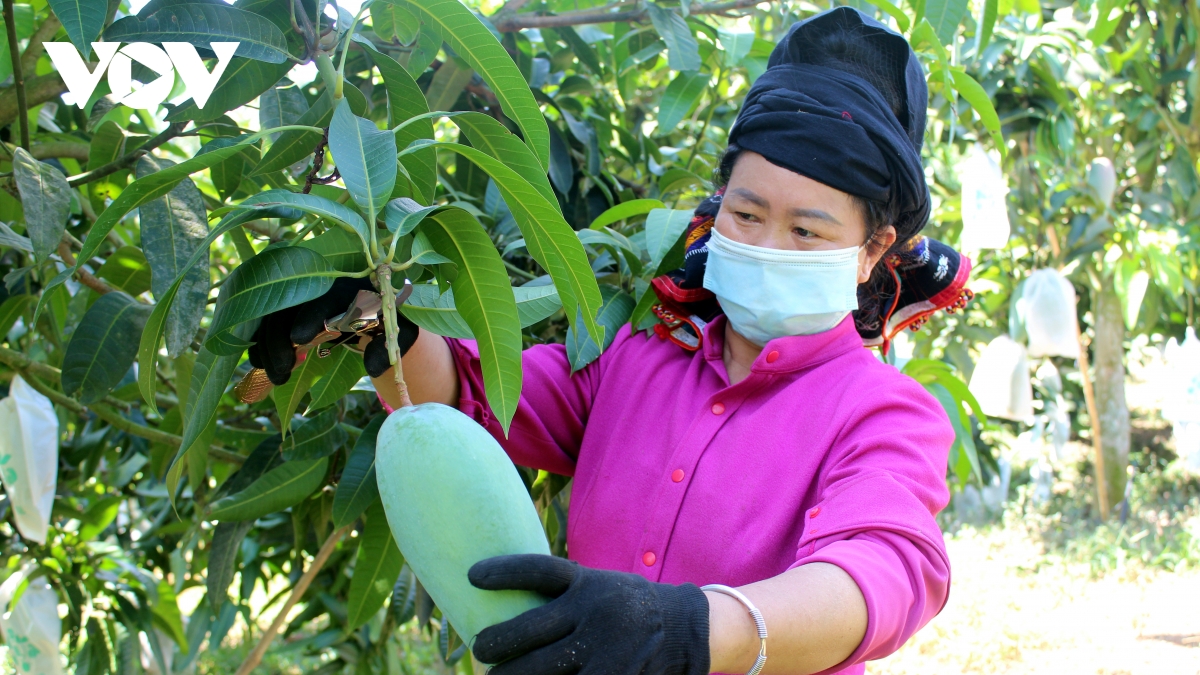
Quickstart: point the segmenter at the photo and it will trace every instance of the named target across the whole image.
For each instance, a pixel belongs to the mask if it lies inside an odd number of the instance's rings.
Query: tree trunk
[[[1123,365],[1125,328],[1121,300],[1110,283],[1096,294],[1093,309],[1095,320],[1095,337],[1093,343],[1096,398],[1100,427],[1108,502],[1104,511],[1119,503],[1124,496],[1131,439],[1130,415],[1125,396],[1125,370]]]

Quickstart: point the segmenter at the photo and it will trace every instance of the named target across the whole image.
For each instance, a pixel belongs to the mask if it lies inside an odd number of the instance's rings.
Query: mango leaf
[[[353,522],[373,503],[377,502],[379,494],[376,480],[375,457],[378,432],[387,417],[387,413],[381,413],[372,418],[363,431],[349,455],[334,496],[332,511],[334,527],[340,528]]]
[[[133,246],[122,246],[109,255],[105,262],[96,272],[96,276],[107,281],[110,285],[135,297],[149,290],[152,285],[152,275],[150,265],[141,249]]]
[[[479,74],[495,94],[505,115],[516,123],[521,130],[527,144],[543,167],[549,166],[549,133],[545,119],[524,77],[505,49],[475,14],[458,0],[416,0],[400,4],[410,9],[426,27],[430,28]]]
[[[373,58],[383,80],[388,99],[388,126],[393,129],[406,120],[429,112],[419,86],[403,66],[386,54],[374,53]],[[433,202],[437,180],[435,151],[407,155],[401,159],[410,179],[416,187],[425,203]],[[418,138],[434,138],[432,121],[418,121],[395,133],[397,147],[404,147]],[[411,16],[407,9],[381,2],[372,5],[372,13],[378,8],[390,8],[398,12]]]
[[[617,222],[648,213],[655,209],[664,209],[666,204],[656,199],[636,199],[615,205],[602,213],[590,224],[589,229],[600,230]]]
[[[24,313],[33,297],[27,294],[7,297],[0,305],[0,336],[6,336],[15,323]]]
[[[200,191],[190,179],[185,177],[164,196],[139,206],[141,243],[152,274],[152,289],[156,297],[163,295],[182,274],[184,278],[176,292],[176,299],[169,313],[166,328],[167,355],[174,357],[190,346],[203,317],[211,284],[208,267],[208,249],[199,247],[208,233],[207,214]],[[175,165],[172,161],[145,155],[137,163],[136,176],[143,178]],[[181,269],[196,250],[203,251],[199,263],[184,274]]]
[[[384,2],[378,2],[371,5],[370,10],[373,29],[378,37],[387,41],[394,39],[407,46],[416,40],[420,31],[420,22],[412,13],[405,8],[398,5]]]
[[[607,348],[615,337],[617,332],[630,318],[636,304],[632,296],[615,286],[603,285],[601,291],[604,301],[598,320],[606,329],[603,348]],[[568,359],[572,367],[572,372],[578,371],[599,357],[603,349],[588,335],[581,333],[570,327],[565,338]]]
[[[659,178],[658,183],[660,193],[664,195],[670,192],[688,187],[694,185],[706,185],[705,179],[694,173],[685,169],[677,167],[670,168]]]
[[[295,245],[309,249],[319,253],[325,258],[334,269],[344,272],[358,272],[368,268],[369,264],[365,256],[361,238],[348,230],[341,227],[332,227],[316,237],[306,239]]]
[[[975,110],[981,121],[988,130],[1003,158],[1008,153],[1003,139],[1000,121],[990,97],[978,82],[960,67],[955,66],[949,68],[954,88]]]
[[[447,58],[436,71],[425,94],[429,109],[437,111],[448,111],[453,109],[455,103],[459,98],[463,90],[470,82],[475,72],[468,67],[461,64],[454,58]]]
[[[81,324],[87,328],[75,331],[67,348],[62,367],[62,384],[64,392],[71,396],[79,391],[79,400],[86,405],[100,400],[127,374],[136,354],[136,345],[151,309],[148,305],[141,304],[123,292],[115,291],[104,295],[93,304],[84,315]]]
[[[91,43],[95,42],[103,29],[107,14],[108,4],[107,0],[49,0],[50,7],[58,18],[71,41],[80,52],[85,60],[89,59],[92,51]]]
[[[303,124],[300,120],[309,109],[308,102],[300,88],[292,86],[286,87],[275,86],[264,92],[259,98],[259,129],[267,129],[296,124]],[[277,140],[280,134],[272,134],[272,141]]]
[[[253,520],[295,505],[309,496],[323,484],[328,467],[329,459],[323,458],[318,460],[286,462],[269,471],[242,491],[216,501],[211,506],[207,517],[211,520],[223,521],[242,521]]]
[[[236,56],[280,65],[288,60],[288,45],[282,32],[269,20],[257,14],[221,4],[188,3],[167,6],[148,16],[128,16],[113,22],[105,32],[105,40],[111,42],[183,42],[208,49],[211,42],[238,42]]]
[[[474,217],[459,209],[446,209],[437,213],[422,227],[437,251],[454,261],[458,268],[458,274],[451,285],[455,290],[456,307],[474,334],[479,348],[485,388],[488,401],[506,433],[517,406],[522,384],[521,353],[522,343],[514,296],[508,278],[508,274],[490,237]]]
[[[693,215],[693,211],[686,210],[656,209],[651,211],[647,217],[645,227],[645,235],[646,247],[650,256],[650,269],[656,270],[669,252],[683,234]]]
[[[967,14],[968,4],[967,0],[927,0],[925,4],[925,13],[924,18],[931,24],[942,45],[952,44],[959,27]]]
[[[671,10],[659,6],[653,3],[646,3],[645,7],[655,29],[662,38],[668,48],[668,68],[679,71],[699,71],[702,67],[698,44],[690,28],[684,18]]]
[[[228,599],[228,589],[234,578],[236,570],[236,558],[241,546],[242,541],[253,525],[253,521],[243,521],[239,522],[222,522],[215,527],[211,544],[210,543],[206,579],[207,598],[215,611]]]
[[[27,237],[18,234],[6,224],[0,221],[0,246],[9,247],[29,253],[33,253],[33,248],[32,241]]]
[[[225,115],[227,111],[232,110],[252,101],[276,83],[289,72],[293,64],[289,61],[274,63],[252,59],[236,57],[229,64],[219,80],[203,109],[198,108],[194,100],[190,100],[168,113],[166,119],[171,122],[191,120],[198,123],[214,121]]]
[[[394,134],[386,130],[380,130],[372,121],[355,116],[351,111],[347,100],[343,99],[334,112],[329,129],[329,149],[345,184],[355,202],[368,214],[367,222],[373,228],[377,215],[381,212],[393,189],[397,173],[397,148]]]
[[[545,200],[538,191],[502,162],[475,148],[460,144],[441,141],[415,141],[408,149],[431,147],[445,148],[466,156],[487,172],[495,182],[524,236],[529,252],[551,275],[571,324],[582,319],[590,334],[603,335],[603,330],[595,320],[600,304],[599,291],[585,251],[571,227],[566,223],[558,209]]]
[[[551,205],[558,202],[548,178],[547,171],[539,164],[537,159],[524,143],[493,117],[477,112],[467,112],[455,115],[451,119],[467,137],[471,146],[488,154],[501,161],[516,172],[539,192]]]
[[[104,243],[108,234],[118,222],[134,209],[167,194],[181,181],[191,174],[210,167],[242,151],[250,141],[246,140],[239,144],[200,155],[137,180],[127,186],[113,202],[99,216],[89,232],[78,258],[81,262],[90,260]]]
[[[326,218],[356,235],[361,244],[361,251],[367,253],[371,235],[369,225],[359,214],[349,207],[329,199],[313,194],[296,193],[281,189],[262,192],[256,195],[255,208],[260,209],[276,207],[285,207]]]
[[[308,415],[312,412],[336,403],[349,393],[357,382],[366,375],[361,355],[345,347],[333,349],[333,354],[325,359],[331,362],[326,373],[310,388],[311,400],[304,414]]]
[[[718,34],[723,51],[723,62],[726,67],[733,67],[739,65],[748,54],[753,46],[756,35],[753,31],[735,31],[723,29],[718,29]]]
[[[381,502],[377,500],[368,511],[350,585],[346,609],[347,613],[345,630],[353,630],[363,625],[375,615],[390,595],[403,567],[404,559],[395,542]]]
[[[316,146],[321,140],[321,134],[308,131],[291,130],[281,133],[249,175],[254,176],[287,168],[314,152]],[[296,122],[297,125],[320,127],[327,127],[332,116],[333,108],[331,96],[324,92]]]
[[[13,154],[12,169],[26,220],[27,233],[32,243],[36,262],[45,261],[57,248],[65,231],[66,222],[70,214],[71,189],[64,175],[51,165],[36,160],[23,148],[17,147]],[[80,261],[90,259],[81,255]]]
[[[223,338],[238,324],[319,297],[329,290],[337,273],[319,254],[301,247],[283,247],[266,250],[235,269],[221,289],[205,344],[210,349],[219,354],[229,354],[236,350],[235,343],[224,342]]]
[[[116,160],[123,154],[126,139],[124,130],[113,121],[109,120],[103,122],[93,135],[89,145],[89,152],[87,168],[92,170]]]
[[[286,434],[289,428],[294,414],[302,400],[316,382],[326,374],[332,365],[332,358],[320,359],[315,351],[309,352],[303,361],[291,372],[291,376],[285,384],[274,387],[271,392],[282,427],[282,431]]]
[[[422,328],[442,336],[463,339],[475,339],[470,327],[455,308],[453,289],[440,294],[436,285],[418,283],[408,301],[400,307],[401,314]],[[562,307],[557,292],[552,285],[518,287],[512,288],[517,305],[518,320],[523,329],[548,317]]]
[[[661,100],[658,113],[658,126],[655,133],[662,135],[672,132],[699,101],[708,87],[713,74],[706,72],[684,71],[678,73],[668,85]]]
[[[441,205],[422,207],[414,201],[404,198],[397,198],[389,202],[385,207],[384,218],[386,227],[393,235],[397,239],[411,233],[428,215],[441,208]]]
[[[998,0],[984,0],[982,12],[976,33],[975,55],[978,59],[989,43],[993,34],[998,15]],[[873,0],[877,2],[886,2],[886,0]],[[908,30],[906,26],[902,30]],[[1091,39],[1091,32],[1088,37]]]
[[[341,427],[338,418],[338,411],[332,408],[300,425],[281,445],[284,461],[311,460],[329,456],[345,444],[349,434]]]
[[[970,422],[962,407],[962,402],[956,398],[944,385],[941,380],[923,385],[936,398],[943,407],[947,414],[955,433],[955,443],[961,451],[965,453],[975,476],[982,482],[982,474],[978,454],[971,431]]]

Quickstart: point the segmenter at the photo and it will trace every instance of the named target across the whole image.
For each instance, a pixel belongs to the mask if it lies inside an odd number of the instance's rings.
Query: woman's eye
[[[801,237],[804,238],[810,238],[815,236],[814,233],[806,229],[797,227],[793,231]]]
[[[754,215],[746,212],[735,212],[735,214],[739,219],[751,221],[757,220]]]

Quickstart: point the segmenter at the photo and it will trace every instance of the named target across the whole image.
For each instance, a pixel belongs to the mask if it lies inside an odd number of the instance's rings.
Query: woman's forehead
[[[744,152],[734,166],[724,198],[751,204],[784,215],[828,221],[832,224],[842,224],[855,221],[850,215],[858,212],[853,196],[790,170],[775,165],[757,153]]]

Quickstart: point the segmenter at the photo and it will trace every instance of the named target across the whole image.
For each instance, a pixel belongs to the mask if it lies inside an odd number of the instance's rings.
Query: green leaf
[[[118,159],[123,153],[125,145],[125,134],[123,129],[113,121],[109,120],[102,123],[93,135],[89,145],[89,154],[87,168],[92,170]]]
[[[723,62],[726,67],[733,67],[739,65],[748,54],[753,46],[756,35],[753,31],[734,31],[723,29],[718,29],[718,34],[723,50]]]
[[[49,0],[50,7],[58,18],[71,41],[87,61],[91,55],[91,43],[96,41],[103,29],[107,14],[108,4],[107,0]]]
[[[71,189],[64,175],[51,165],[36,160],[23,148],[17,147],[13,153],[12,169],[26,219],[27,235],[31,239],[36,261],[45,261],[57,248],[65,231],[66,222],[70,214]],[[90,258],[80,255],[80,261]]]
[[[341,528],[355,521],[370,505],[378,500],[379,493],[376,480],[375,459],[378,432],[387,417],[387,413],[381,413],[372,418],[358,439],[349,455],[334,496],[332,511],[334,527]]]
[[[179,457],[189,451],[193,445],[216,420],[218,405],[228,386],[242,354],[218,355],[202,347],[195,360],[184,405],[184,425],[180,452],[175,461],[179,461]],[[239,338],[248,339],[257,327],[257,322],[248,322],[234,329]]]
[[[394,38],[403,44],[408,45],[416,40],[420,31],[420,22],[412,13],[405,8],[398,5],[384,2],[376,2],[370,6],[370,12],[373,28],[377,36],[386,41],[390,41]]]
[[[944,45],[952,45],[959,27],[968,12],[968,0],[927,0],[924,18],[930,23],[940,41]]]
[[[453,260],[459,273],[452,283],[457,309],[471,329],[479,349],[487,400],[506,433],[516,410],[522,383],[521,355],[522,343],[515,300],[504,265],[488,234],[473,216],[459,209],[445,209],[430,217],[437,226],[428,223],[422,228],[438,252]]]
[[[27,237],[18,234],[14,231],[6,224],[0,221],[0,245],[29,253],[33,253],[33,246],[31,240]]]
[[[667,170],[659,179],[658,184],[660,193],[664,195],[673,191],[696,185],[704,186],[706,183],[705,179],[694,173],[685,169],[677,167],[674,167]]]
[[[343,272],[359,272],[368,268],[369,264],[365,256],[361,238],[342,227],[332,227],[321,234],[310,239],[306,239],[294,245],[312,250],[321,254],[335,270]]]
[[[307,156],[312,155],[317,145],[322,139],[320,134],[314,132],[293,130],[284,132],[275,140],[249,176],[255,176],[289,167]],[[331,97],[328,93],[323,93],[317,100],[296,122],[297,125],[320,127],[327,127],[333,115],[333,107]]]
[[[648,2],[645,6],[654,27],[667,46],[669,68],[679,71],[699,71],[702,67],[698,44],[685,19],[677,13]]]
[[[156,598],[151,606],[155,626],[170,636],[178,645],[182,653],[186,654],[188,650],[187,638],[183,629],[182,618],[173,586],[165,581],[158,583]]]
[[[317,381],[326,374],[332,365],[332,359],[328,358],[323,359],[319,358],[315,350],[310,350],[302,362],[291,372],[291,376],[285,384],[274,387],[271,392],[271,396],[275,403],[278,416],[284,433],[288,431],[294,414],[303,398]]]
[[[664,209],[666,204],[656,199],[637,199],[620,203],[608,209],[601,214],[590,224],[589,229],[600,230],[617,222],[648,213],[655,209]]]
[[[389,128],[394,128],[406,120],[429,112],[420,88],[406,69],[388,55],[376,53],[373,57],[384,83],[388,98],[388,110]],[[400,159],[409,176],[426,203],[431,203],[435,195],[437,180],[435,150],[423,153],[414,153]],[[404,147],[418,138],[434,138],[432,120],[425,120],[410,124],[395,134],[397,147]],[[381,2],[372,5],[372,13],[377,8],[392,8],[411,17],[407,9]]]
[[[209,554],[206,572],[206,581],[207,597],[214,610],[218,610],[227,599],[229,587],[233,581],[236,570],[236,559],[243,540],[253,525],[252,521],[219,523],[214,529],[212,541],[209,547]]]
[[[902,9],[887,0],[867,0],[872,4],[893,18],[896,22],[898,28],[901,33],[906,33],[911,25],[911,21]]]
[[[200,246],[208,233],[207,214],[201,192],[190,179],[185,177],[164,196],[139,206],[141,244],[152,273],[152,289],[156,297],[161,297],[182,274],[183,278],[167,318],[166,339],[168,355],[174,357],[190,346],[203,318],[211,285],[208,266],[208,248]],[[136,169],[137,178],[143,178],[174,166],[175,162],[146,155],[139,160]],[[199,263],[184,275],[182,268],[197,250],[203,251]]]
[[[81,261],[87,261],[97,254],[113,227],[132,210],[167,194],[181,181],[191,174],[210,167],[242,151],[245,145],[240,144],[200,155],[135,181],[125,188],[115,200],[99,216],[89,232],[78,258]]]
[[[430,214],[443,207],[439,205],[424,207],[409,199],[397,198],[389,202],[385,207],[384,218],[386,227],[397,239],[410,233]]]
[[[238,57],[232,60],[218,81],[203,110],[199,109],[194,100],[190,100],[168,113],[166,119],[171,122],[192,120],[198,123],[215,121],[230,111],[248,103],[270,88],[289,72],[293,64],[289,61],[274,63]]]
[[[1000,121],[989,95],[978,82],[960,67],[952,67],[949,69],[955,90],[973,107],[979,116],[981,121],[988,130],[1001,154],[1002,158],[1006,156],[1007,150],[1002,135]]]
[[[562,300],[563,306],[572,325],[581,318],[591,334],[603,335],[603,329],[594,321],[601,303],[599,291],[586,254],[574,231],[566,222],[556,207],[547,202],[538,191],[502,162],[477,149],[460,144],[440,141],[417,141],[411,147],[434,147],[445,148],[466,156],[488,173],[495,182],[526,240],[527,248],[536,261],[548,270]]]
[[[555,32],[567,43],[580,63],[584,65],[594,74],[598,76],[603,76],[603,71],[598,57],[593,47],[583,40],[574,29],[569,26],[554,27]]]
[[[674,130],[701,98],[706,90],[712,77],[711,73],[704,72],[684,71],[678,73],[667,87],[661,100],[658,113],[658,127],[655,134],[667,134]]]
[[[395,542],[381,502],[377,500],[368,511],[351,581],[346,608],[347,615],[345,629],[353,630],[363,625],[377,613],[390,595],[403,567],[404,559]]]
[[[308,102],[300,88],[295,86],[283,87],[275,86],[264,92],[259,98],[259,129],[269,129],[288,125],[303,124],[300,120],[309,109]],[[278,140],[279,134],[272,134],[272,141]]]
[[[347,100],[343,99],[334,112],[329,129],[329,149],[344,182],[353,199],[368,214],[367,223],[373,227],[377,216],[389,198],[395,184],[397,172],[397,149],[394,133],[379,129],[372,121],[355,116],[351,111]]]
[[[337,274],[319,254],[302,247],[283,247],[266,250],[235,269],[221,288],[205,345],[220,355],[230,353],[230,348],[220,340],[237,324],[267,315],[278,310],[297,305],[320,296],[329,290]]]
[[[234,195],[240,186],[247,164],[257,162],[259,153],[256,147],[250,146],[243,146],[243,152],[235,155],[211,167],[210,174],[213,184],[223,201]],[[239,143],[242,139],[238,137],[218,137],[209,141],[202,146],[199,155]]]
[[[997,19],[998,11],[998,0],[984,0],[981,17],[976,32],[976,42],[975,49],[976,59],[980,58],[984,50],[988,45],[992,37]],[[876,0],[881,2],[886,0]]]
[[[331,362],[326,373],[310,388],[311,400],[305,413],[306,416],[313,412],[333,404],[345,397],[359,380],[366,375],[361,355],[344,346],[334,349],[332,355],[323,360]]]
[[[402,5],[411,9],[424,25],[430,28],[479,74],[496,96],[505,115],[516,123],[521,130],[526,142],[543,167],[549,166],[549,133],[545,119],[524,77],[505,49],[473,12],[457,0],[415,0]]]
[[[620,328],[629,321],[636,304],[632,296],[613,286],[603,285],[601,291],[604,301],[598,320],[606,329],[604,343],[604,349],[609,346]],[[573,372],[580,370],[600,356],[602,350],[590,336],[576,331],[573,327],[568,329],[565,340],[567,348],[567,353]]]
[[[978,454],[970,428],[969,420],[966,416],[960,401],[939,381],[924,385],[927,390],[938,400],[946,412],[955,433],[955,442],[966,455],[975,475],[982,481],[982,474]]]
[[[349,434],[341,427],[338,418],[338,411],[331,408],[300,425],[281,445],[284,461],[300,461],[317,459],[329,456],[346,443]]]
[[[79,400],[86,405],[102,399],[127,374],[136,354],[136,344],[152,308],[138,302],[125,293],[115,291],[101,296],[86,312],[80,324],[87,328],[76,330],[68,344],[62,367],[62,384],[64,392],[71,395],[79,391]]]
[[[683,235],[693,215],[693,211],[687,210],[653,209],[647,217],[645,228],[646,247],[650,256],[650,269],[657,270],[669,251]]]
[[[133,246],[122,246],[108,256],[105,262],[96,272],[96,276],[106,281],[112,286],[135,297],[151,289],[152,281],[151,267],[141,249]]]
[[[328,219],[357,236],[363,254],[367,253],[371,236],[370,227],[358,213],[349,207],[332,200],[313,194],[296,193],[281,189],[266,191],[255,195],[256,208],[287,207]],[[394,170],[395,163],[393,159],[392,164]]]
[[[400,307],[401,314],[422,328],[441,336],[463,339],[475,339],[472,330],[455,308],[453,289],[440,294],[436,285],[418,283],[407,302]],[[518,320],[522,329],[545,319],[561,308],[561,302],[553,285],[516,287],[512,289],[517,306]]]
[[[212,503],[207,517],[211,520],[224,521],[242,521],[253,520],[298,504],[323,485],[328,467],[329,459],[323,458],[319,460],[286,462],[265,474],[242,491]]]
[[[473,76],[474,71],[468,67],[460,65],[455,58],[447,58],[435,73],[425,94],[429,109],[437,111],[450,111]]]
[[[499,160],[516,172],[539,192],[551,204],[557,203],[557,198],[549,181],[546,169],[541,166],[535,156],[520,140],[493,117],[477,112],[464,112],[456,115],[451,119],[467,137],[471,146],[486,153]]]
[[[17,320],[24,313],[32,299],[32,295],[23,294],[9,297],[0,304],[0,339],[7,335]]]
[[[113,22],[105,32],[105,40],[111,42],[184,42],[200,47],[209,48],[211,42],[239,42],[235,56],[281,65],[288,60],[288,46],[283,33],[269,20],[257,14],[222,4],[193,4],[169,5],[144,18],[140,16],[128,16]]]

